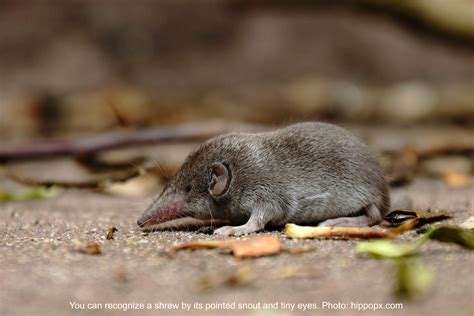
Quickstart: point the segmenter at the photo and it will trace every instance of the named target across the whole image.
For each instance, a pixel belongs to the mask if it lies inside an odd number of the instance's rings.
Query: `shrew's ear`
[[[231,175],[227,166],[221,162],[216,162],[211,165],[211,169],[212,173],[211,178],[209,185],[209,191],[212,197],[216,198],[223,195],[228,191],[231,178]]]

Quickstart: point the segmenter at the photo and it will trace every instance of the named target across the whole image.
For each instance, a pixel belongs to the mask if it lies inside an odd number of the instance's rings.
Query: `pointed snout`
[[[147,218],[144,216],[143,216],[137,221],[137,225],[141,228],[143,228],[145,225],[147,221]]]
[[[163,194],[157,201],[153,203],[141,217],[137,222],[137,225],[141,228],[146,228],[169,221],[180,218],[185,217],[183,197],[179,194],[174,193],[172,194]]]

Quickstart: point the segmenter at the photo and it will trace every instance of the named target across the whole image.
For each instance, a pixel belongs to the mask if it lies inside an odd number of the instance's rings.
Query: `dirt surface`
[[[214,239],[212,235],[206,233],[176,231],[145,234],[137,229],[134,223],[150,199],[119,197],[85,191],[68,190],[51,199],[27,202],[9,202],[0,205],[1,233],[0,251],[1,315],[68,315],[79,314],[102,315],[111,312],[104,310],[87,310],[87,303],[204,303],[273,303],[277,302],[316,303],[322,308],[322,302],[341,303],[403,303],[403,309],[380,311],[376,314],[399,315],[465,315],[472,314],[474,307],[474,255],[456,246],[430,242],[421,249],[420,260],[433,270],[435,277],[434,285],[423,298],[411,303],[401,300],[393,295],[393,269],[392,262],[372,259],[356,253],[357,240],[289,240],[282,232],[264,232],[280,237],[285,247],[308,245],[314,247],[314,251],[298,254],[283,253],[276,256],[247,260],[236,259],[225,251],[213,250],[182,251],[171,257],[164,254],[163,250],[176,243],[193,240]],[[403,188],[392,190],[393,207],[444,209],[455,215],[449,222],[460,223],[473,214],[472,187],[459,189],[450,188],[440,181],[429,179],[417,179],[414,183]],[[241,286],[218,285],[242,265],[249,266],[254,279]],[[73,244],[74,239],[99,243],[103,254],[96,256],[75,252]],[[344,314],[361,313],[354,310],[320,309],[319,313]],[[311,273],[305,277],[284,277],[286,272],[297,269]],[[106,240],[107,229],[114,226],[118,228],[113,240]],[[413,240],[419,236],[414,230],[399,237],[404,240]],[[258,316],[271,313],[262,309],[244,311]],[[85,304],[85,310],[72,310],[70,302]],[[129,310],[126,314],[140,315],[157,311]],[[290,311],[279,308],[276,315],[288,315]],[[167,309],[168,313],[181,314],[185,311]],[[213,310],[206,313],[222,314],[222,310]]]

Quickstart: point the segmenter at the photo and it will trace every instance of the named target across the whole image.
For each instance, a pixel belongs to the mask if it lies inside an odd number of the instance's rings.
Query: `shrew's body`
[[[216,230],[215,234],[230,235],[239,235],[261,230],[266,226],[281,226],[287,223],[328,226],[366,226],[378,223],[389,208],[389,197],[386,183],[376,160],[366,145],[349,131],[331,124],[310,122],[293,125],[273,131],[253,134],[239,133],[224,135],[209,140],[188,156],[183,165],[159,198],[148,210],[138,222],[140,226],[145,227],[188,215],[200,219],[224,219],[237,226],[225,226]]]

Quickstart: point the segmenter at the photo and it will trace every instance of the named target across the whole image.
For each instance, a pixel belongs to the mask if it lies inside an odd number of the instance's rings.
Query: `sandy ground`
[[[253,308],[239,312],[255,315],[284,315],[293,314],[280,303],[316,303],[319,308],[316,314],[365,314],[351,308],[351,303],[403,303],[403,309],[377,311],[376,315],[471,315],[474,310],[474,255],[458,246],[429,242],[421,250],[418,259],[429,267],[435,274],[434,286],[414,303],[402,300],[393,295],[393,262],[369,258],[356,252],[357,240],[290,240],[282,232],[265,232],[279,237],[285,247],[309,245],[314,251],[298,254],[282,253],[278,255],[249,260],[240,260],[221,250],[181,251],[171,258],[162,252],[175,243],[193,240],[214,239],[208,232],[170,231],[145,234],[137,229],[135,222],[150,199],[120,197],[86,191],[67,190],[50,199],[25,202],[0,203],[0,308],[0,315],[95,315],[112,314],[111,310],[94,310],[92,303],[145,303],[145,310],[117,311],[113,314],[138,315],[156,313],[154,309],[148,310],[146,304],[178,303],[179,309],[172,309],[168,306],[158,312],[179,315],[185,313],[182,307],[183,302],[192,305],[191,314],[223,314],[222,310],[213,309],[207,312],[198,309],[200,303],[206,309],[206,303],[236,303],[235,309],[226,312],[238,313],[239,303],[254,303]],[[393,207],[444,209],[450,211],[454,217],[446,222],[459,224],[473,214],[473,187],[454,189],[437,180],[420,178],[408,186],[391,191]],[[99,243],[103,254],[96,256],[75,252],[73,245],[74,239]],[[228,286],[223,282],[243,266],[250,271],[251,278],[245,285]],[[113,226],[118,228],[114,240],[107,240],[105,236],[108,228]],[[399,238],[412,241],[419,236],[416,231],[410,231]],[[348,304],[345,311],[341,305],[323,309],[323,302]],[[278,303],[278,310],[263,310],[263,303]],[[302,277],[288,276],[288,271],[302,271],[307,275]],[[70,307],[73,302],[83,304],[84,310]],[[315,314],[314,310],[305,313]]]

